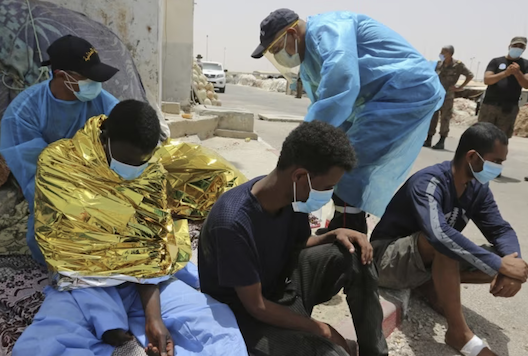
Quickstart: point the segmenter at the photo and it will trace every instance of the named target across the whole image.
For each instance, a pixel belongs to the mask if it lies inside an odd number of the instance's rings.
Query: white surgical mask
[[[295,49],[296,53],[294,55],[290,55],[286,50],[287,38],[288,34],[286,34],[285,37],[284,45],[283,49],[274,55],[275,60],[281,65],[287,68],[294,68],[300,65],[301,61],[300,56],[298,52],[298,42],[296,38],[295,43]]]
[[[311,179],[308,173],[308,179],[310,190],[309,197],[306,202],[301,202],[297,201],[296,194],[296,182],[293,182],[294,196],[294,201],[292,204],[293,210],[296,212],[307,213],[311,213],[317,211],[327,204],[331,200],[333,193],[333,189],[325,191],[318,191],[313,189],[311,183]]]
[[[70,75],[66,71],[65,73],[68,79],[64,81],[66,87],[72,91],[79,101],[86,102],[90,101],[94,99],[101,93],[102,89],[102,83],[93,81],[89,79],[83,80],[76,80]],[[73,87],[76,83],[79,87],[79,92],[75,91]]]
[[[108,140],[108,147],[111,160],[110,164],[110,168],[121,177],[126,180],[132,180],[138,178],[144,171],[148,165],[148,161],[140,166],[132,166],[118,161],[113,158],[111,150],[110,140]]]

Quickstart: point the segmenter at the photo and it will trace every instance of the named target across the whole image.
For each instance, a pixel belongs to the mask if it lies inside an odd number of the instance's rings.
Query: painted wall
[[[162,71],[163,75],[162,86],[162,100],[170,102],[179,102],[186,105],[189,101],[192,78],[193,52],[193,32],[194,0],[164,0],[163,2],[165,15],[162,60]]]
[[[161,45],[163,20],[162,10],[164,0],[46,0],[64,7],[84,14],[90,18],[107,26],[120,37],[131,53],[149,97],[149,101],[160,102],[161,96]],[[184,1],[182,0],[169,0],[173,1]]]

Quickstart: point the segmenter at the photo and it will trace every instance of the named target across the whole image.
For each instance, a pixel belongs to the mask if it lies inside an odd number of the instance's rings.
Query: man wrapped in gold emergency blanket
[[[61,290],[95,286],[113,286],[128,281],[140,283],[164,280],[186,265],[192,255],[186,218],[203,220],[219,196],[227,189],[245,182],[246,178],[233,166],[217,154],[198,145],[171,141],[167,142],[157,149],[143,173],[137,179],[125,180],[111,169],[101,139],[101,127],[106,117],[101,115],[90,119],[82,129],[71,139],[64,139],[50,145],[40,154],[35,182],[35,237],[52,273],[55,287]],[[172,213],[183,219],[173,221]]]

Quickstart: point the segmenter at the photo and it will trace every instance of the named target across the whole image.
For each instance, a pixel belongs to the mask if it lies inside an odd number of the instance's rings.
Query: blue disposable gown
[[[15,344],[12,355],[17,356],[35,355],[44,356],[111,356],[115,348],[101,341],[102,334],[107,330],[118,329],[128,330],[135,335],[144,347],[148,344],[145,333],[145,315],[135,284],[128,284],[118,287],[78,289],[68,292],[59,292],[48,286],[45,290],[46,297],[32,324],[27,328]],[[202,355],[206,356],[227,355],[247,356],[247,350],[235,317],[229,307],[190,287],[180,280],[160,284],[160,294],[162,318],[174,341],[176,355],[181,356]]]
[[[312,102],[305,120],[309,122],[315,120],[325,121],[345,131],[355,149],[358,161],[357,167],[345,175],[336,187],[336,194],[348,204],[378,216],[382,215],[395,190],[407,176],[425,140],[432,115],[442,104],[445,92],[432,65],[398,34],[369,17],[348,12],[335,12],[310,17],[307,23],[305,57],[301,66],[301,77],[305,89]]]
[[[99,96],[90,102],[57,100],[51,93],[48,80],[25,90],[16,97],[7,108],[1,120],[0,153],[5,159],[8,166],[18,182],[29,205],[30,215],[28,222],[27,242],[34,259],[44,265],[44,258],[35,240],[33,211],[34,205],[35,177],[38,158],[43,149],[48,145],[63,138],[72,138],[77,131],[82,128],[87,120],[92,117],[103,114],[107,115],[119,101],[104,89]]]

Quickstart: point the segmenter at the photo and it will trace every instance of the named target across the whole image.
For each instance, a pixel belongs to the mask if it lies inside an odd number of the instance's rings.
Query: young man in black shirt
[[[372,261],[372,247],[364,234],[352,230],[338,229],[319,236],[312,236],[307,213],[318,210],[331,200],[333,189],[346,171],[350,171],[356,162],[354,151],[345,133],[326,123],[314,121],[302,124],[285,139],[277,167],[268,176],[259,177],[224,194],[214,205],[203,228],[200,238],[198,262],[202,291],[229,305],[234,312],[249,351],[251,355],[347,356],[350,351],[344,338],[333,327],[311,318],[311,313],[315,305],[328,301],[344,287],[355,326],[361,355],[388,355],[387,346],[382,330],[383,312],[379,301],[377,271]]]
[[[513,134],[514,126],[519,110],[518,104],[522,88],[528,89],[528,61],[520,57],[526,48],[527,42],[527,37],[514,37],[511,42],[508,55],[494,59],[489,63],[485,73],[484,83],[488,86],[482,106],[480,110],[478,122],[489,122],[494,124],[502,130],[510,138]]]

